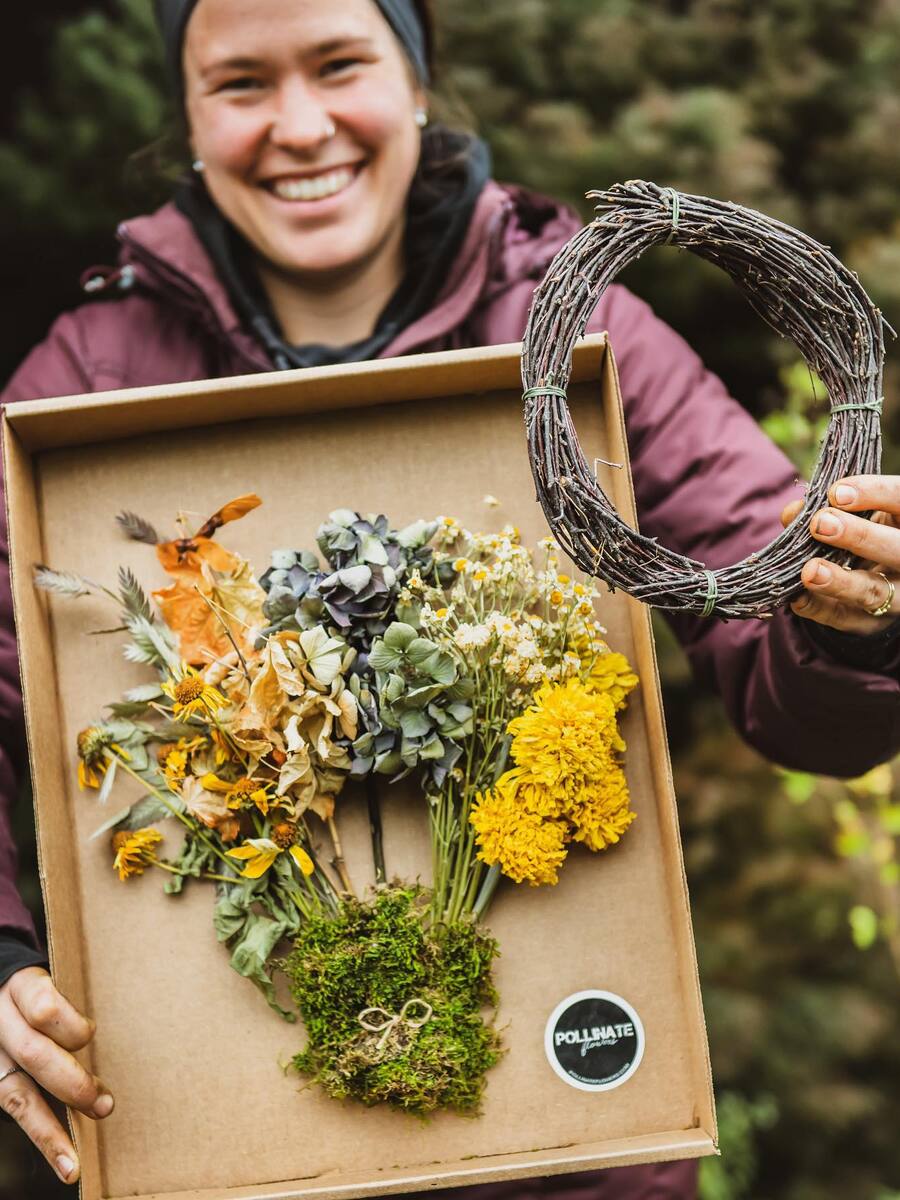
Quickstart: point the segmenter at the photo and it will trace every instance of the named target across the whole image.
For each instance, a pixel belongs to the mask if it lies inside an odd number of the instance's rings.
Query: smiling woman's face
[[[216,205],[267,262],[282,272],[320,282],[331,273],[342,275],[397,251],[403,235],[406,196],[418,162],[421,138],[414,111],[425,103],[403,50],[373,0],[200,0],[188,23],[184,47],[185,102],[194,154],[203,161],[205,183]]]

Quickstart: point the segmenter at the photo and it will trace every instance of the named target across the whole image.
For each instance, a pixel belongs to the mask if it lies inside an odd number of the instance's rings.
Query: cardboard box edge
[[[34,653],[52,653],[49,619],[29,576],[32,562],[43,560],[40,532],[38,491],[30,457],[8,419],[9,408],[4,408],[2,424],[3,493],[7,520],[10,582],[19,651],[19,671],[24,705],[28,758],[35,795],[46,775],[52,772],[52,765],[34,753],[40,741],[39,725],[59,720],[59,698],[55,690],[51,701],[53,712],[46,721],[39,715],[43,707],[33,700],[27,667]],[[52,916],[53,910],[64,905],[51,903],[47,880],[54,856],[46,830],[39,817],[37,804],[32,805],[42,902],[47,918],[47,944],[51,973],[55,979],[63,959],[62,973],[67,980],[66,995],[82,1012],[91,1011],[84,959],[66,952],[52,932],[59,929],[61,922]],[[67,1123],[81,1163],[83,1179],[92,1185],[102,1177],[96,1124],[66,1108]],[[13,506],[31,504],[31,527],[28,531],[28,546],[23,545],[22,524],[10,520]],[[89,1048],[81,1054],[89,1070],[91,1053]],[[81,911],[77,907],[69,909],[78,924]],[[62,783],[63,765],[59,762],[56,773]],[[28,630],[25,637],[19,637],[19,629]],[[59,787],[59,795],[65,795],[64,787]],[[38,643],[33,650],[32,638]],[[78,929],[83,943],[83,930]]]
[[[639,656],[650,666],[643,677],[658,681],[652,689],[642,687],[647,723],[647,741],[653,748],[651,762],[657,796],[666,796],[669,801],[666,813],[659,816],[668,823],[670,835],[664,848],[669,860],[670,885],[680,886],[683,902],[676,935],[681,942],[680,961],[693,969],[691,981],[682,980],[685,1004],[691,1004],[700,1038],[692,1040],[691,1055],[698,1097],[702,1091],[704,1109],[698,1116],[700,1124],[709,1129],[716,1147],[718,1134],[708,1034],[703,1005],[689,894],[663,704],[659,681],[657,654],[649,607],[630,598],[629,604],[632,614],[632,628]],[[615,476],[616,486],[614,498],[618,514],[627,517],[633,528],[639,527],[630,466],[630,459],[618,371],[613,345],[607,343],[601,369],[610,375],[610,392],[619,399],[614,412],[606,413],[608,426],[615,422],[616,427],[610,440],[616,443],[616,452],[622,456],[623,472]],[[654,731],[660,734],[659,744],[654,745]]]
[[[424,377],[431,389],[426,395],[456,395],[518,387],[520,342],[420,354],[280,372],[268,372],[217,379],[16,402],[8,419],[29,452],[134,436],[139,434],[200,427],[247,419],[246,401],[248,389],[255,400],[253,417],[275,418],[288,412],[319,411],[401,402],[411,398],[410,383],[416,396],[423,395],[419,385]],[[573,351],[573,381],[586,380],[600,363],[608,338],[604,332],[581,339]],[[373,374],[393,393],[386,401],[377,387],[362,395],[354,389],[359,377]],[[481,382],[473,390],[471,366],[480,367]],[[297,392],[305,397],[305,404],[298,410]],[[182,403],[189,396],[191,405]]]
[[[147,1194],[140,1200],[348,1200],[372,1196],[401,1195],[416,1191],[463,1187],[542,1177],[551,1168],[554,1176],[655,1162],[676,1161],[717,1155],[718,1149],[714,1139],[707,1130],[690,1129],[619,1139],[602,1151],[588,1146],[583,1153],[559,1158],[548,1157],[519,1164],[509,1161],[519,1155],[502,1156],[506,1161],[488,1166],[483,1161],[469,1168],[460,1165],[450,1176],[424,1170],[415,1171],[364,1187],[353,1182],[335,1187],[327,1184],[313,1185],[307,1180],[284,1181],[258,1188],[209,1189]],[[128,1196],[103,1196],[100,1200],[134,1200]]]

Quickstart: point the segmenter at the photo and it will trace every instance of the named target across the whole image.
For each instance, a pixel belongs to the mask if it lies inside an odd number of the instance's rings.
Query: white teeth
[[[282,179],[274,182],[272,189],[279,198],[292,201],[308,201],[317,200],[338,193],[350,185],[354,177],[354,171],[346,167],[312,179]]]

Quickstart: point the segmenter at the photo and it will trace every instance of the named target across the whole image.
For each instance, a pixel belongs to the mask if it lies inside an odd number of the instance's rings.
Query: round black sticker
[[[545,1034],[545,1048],[548,1059],[555,1072],[569,1085],[582,1090],[593,1091],[609,1090],[621,1085],[637,1070],[644,1052],[644,1030],[638,1014],[624,999],[610,992],[595,990],[586,990],[570,996],[558,1004],[547,1022]]]

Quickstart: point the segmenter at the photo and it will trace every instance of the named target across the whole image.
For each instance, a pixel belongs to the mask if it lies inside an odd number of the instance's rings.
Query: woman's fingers
[[[34,967],[21,970],[9,979],[9,993],[20,1014],[31,1027],[46,1035],[68,1051],[76,1051],[85,1047],[94,1035],[95,1024],[82,1015],[55,987],[49,974],[41,968]]]
[[[793,522],[803,508],[804,501],[801,499],[790,502],[783,510],[781,516],[782,524],[785,528]]]
[[[823,559],[812,559],[804,565],[800,578],[808,591],[792,603],[792,608],[798,615],[844,631],[860,634],[871,634],[884,628],[885,622],[895,619],[900,613],[900,594],[895,593],[884,575],[876,570],[845,570]],[[890,605],[881,616],[873,616],[889,599]]]
[[[8,987],[0,991],[0,1041],[3,1051],[29,1074],[37,1084],[68,1105],[93,1118],[100,1119],[109,1115],[114,1105],[113,1098],[97,1078],[93,1076],[68,1052],[43,1033],[29,1025],[13,1001]]]
[[[892,515],[900,515],[900,475],[858,475],[839,480],[829,489],[829,500],[831,504],[846,511],[858,511],[881,510]]]
[[[891,524],[884,524],[832,508],[824,508],[811,518],[810,529],[813,537],[818,541],[848,550],[860,558],[880,563],[889,571],[900,570],[900,530]]]
[[[5,1074],[15,1065],[7,1055],[0,1053],[0,1108],[16,1121],[62,1180],[67,1183],[75,1183],[79,1176],[78,1159],[71,1141],[32,1079],[21,1068],[10,1074]]]
[[[799,616],[829,627],[851,633],[864,634],[875,632],[882,626],[876,618],[868,618],[858,609],[850,609],[844,604],[829,597],[806,591],[791,604],[791,609]]]

